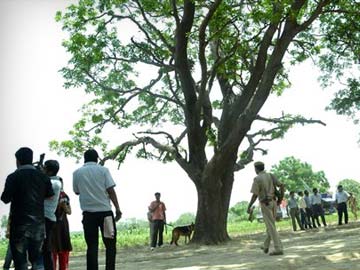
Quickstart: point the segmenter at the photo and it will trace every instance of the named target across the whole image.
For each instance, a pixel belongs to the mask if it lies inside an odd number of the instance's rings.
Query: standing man
[[[54,196],[44,201],[45,226],[45,231],[46,233],[44,241],[43,250],[43,261],[45,270],[53,270],[54,268],[52,256],[52,251],[51,242],[53,229],[56,223],[57,219],[55,213],[58,203],[61,188],[62,184],[60,178],[57,174],[59,170],[59,164],[57,160],[47,160],[44,164],[44,171],[46,175],[50,177],[53,191],[54,191]]]
[[[304,230],[304,228],[300,220],[300,212],[297,201],[295,197],[295,193],[294,191],[290,191],[290,196],[288,202],[288,206],[293,228],[293,232],[297,230],[296,222],[297,222],[301,230]]]
[[[310,226],[312,221],[312,228],[317,228],[316,226],[314,217],[310,200],[309,192],[306,189],[304,192],[304,199],[306,204],[306,208],[305,209],[306,213]]]
[[[151,245],[150,249],[152,250],[156,247],[157,241],[160,248],[163,244],[163,232],[166,221],[166,215],[165,213],[166,209],[165,204],[161,201],[160,200],[161,195],[158,191],[155,194],[155,200],[154,202],[153,200],[148,208],[151,214],[151,221],[150,225],[151,237]]]
[[[93,148],[84,152],[84,158],[85,164],[73,173],[73,189],[75,194],[79,195],[80,205],[83,212],[83,222],[84,235],[87,246],[87,270],[98,270],[98,246],[99,228],[102,235],[102,239],[106,249],[106,270],[115,270],[116,252],[116,237],[117,233],[115,223],[120,219],[122,214],[119,207],[116,193],[114,189],[115,183],[108,169],[98,164],[98,153]],[[114,204],[116,213],[114,218],[110,201]]]
[[[302,191],[300,191],[298,192],[299,200],[299,205],[300,213],[301,223],[304,229],[310,228],[311,229],[312,227],[306,213],[306,206],[307,208],[306,202],[304,198],[304,195]]]
[[[348,193],[344,191],[342,185],[339,185],[337,189],[338,190],[335,196],[335,203],[338,213],[338,225],[342,225],[342,217],[344,213],[344,220],[345,224],[348,224],[348,217],[347,202],[349,199],[349,195]]]
[[[327,226],[326,222],[323,208],[322,203],[321,196],[318,192],[317,188],[313,188],[313,194],[310,198],[310,202],[312,206],[312,210],[313,214],[319,228],[321,226],[319,220],[319,216],[320,216],[324,227],[325,227]]]
[[[281,194],[284,194],[284,185],[273,175],[264,171],[264,162],[255,162],[255,171],[257,175],[254,180],[251,190],[252,195],[247,211],[249,213],[253,204],[258,197],[266,228],[267,236],[265,240],[264,244],[262,248],[266,255],[269,251],[271,240],[273,241],[275,250],[268,255],[283,255],[283,248],[275,225],[277,206],[277,202],[275,196],[275,189],[274,185],[280,187]]]
[[[54,195],[49,177],[32,165],[33,159],[33,152],[30,148],[24,147],[18,150],[15,154],[16,160],[17,170],[7,177],[4,190],[1,196],[1,200],[5,203],[11,202],[10,213],[10,246],[16,270],[27,270],[27,260],[28,258],[34,270],[43,269],[41,261],[41,248],[43,243],[45,230],[44,209],[44,200]]]

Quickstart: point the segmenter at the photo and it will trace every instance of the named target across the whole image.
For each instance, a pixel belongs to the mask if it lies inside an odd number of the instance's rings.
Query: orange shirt
[[[149,207],[149,209],[152,213],[152,220],[165,220],[165,214],[166,208],[164,203],[160,201],[161,202],[156,201],[152,201]]]

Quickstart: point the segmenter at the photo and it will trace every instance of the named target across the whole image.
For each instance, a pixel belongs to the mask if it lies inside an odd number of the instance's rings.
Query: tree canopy
[[[287,157],[282,160],[276,165],[272,166],[271,171],[280,181],[284,183],[287,191],[295,191],[295,192],[307,190],[311,192],[313,188],[317,188],[321,193],[327,192],[330,186],[328,181],[323,171],[314,172],[311,165],[308,163],[295,158],[296,157]]]
[[[198,191],[198,208],[196,216],[196,227],[193,241],[211,244],[227,240],[226,221],[235,172],[252,162],[255,152],[267,153],[261,146],[262,142],[282,138],[288,129],[297,123],[324,123],[297,115],[261,115],[260,110],[271,93],[279,95],[291,85],[288,78],[288,72],[291,66],[312,58],[325,73],[339,75],[344,65],[349,65],[358,58],[359,39],[356,35],[359,24],[359,3],[355,0],[321,0],[317,1],[295,0],[248,0],[166,0],[81,0],[75,5],[70,5],[65,13],[58,12],[56,16],[69,36],[63,44],[70,55],[68,65],[62,69],[66,88],[83,87],[94,99],[82,107],[83,115],[70,132],[71,139],[61,142],[53,141],[50,146],[66,156],[80,157],[87,147],[101,148],[104,156],[102,163],[110,159],[121,163],[132,150],[141,158],[153,158],[163,162],[174,161],[186,172]],[[323,76],[321,81],[329,83],[329,76]]]
[[[229,220],[234,221],[244,221],[248,220],[249,215],[247,213],[247,209],[249,202],[247,201],[240,201],[242,202],[237,202],[234,206],[230,207],[229,212]]]

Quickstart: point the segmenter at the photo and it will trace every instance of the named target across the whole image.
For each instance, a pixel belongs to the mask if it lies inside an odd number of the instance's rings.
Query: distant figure
[[[320,226],[319,215],[321,218],[322,222],[325,227],[327,226],[326,222],[323,208],[322,203],[321,196],[318,192],[317,188],[313,188],[313,195],[311,195],[310,200],[312,207],[313,214],[318,226],[320,227],[321,225]]]
[[[350,191],[349,193],[349,197],[348,204],[349,202],[349,207],[355,218],[356,221],[357,219],[357,203],[356,199]]]
[[[148,209],[150,211],[151,215],[150,231],[151,239],[150,249],[153,250],[156,246],[161,247],[163,244],[163,233],[164,227],[166,223],[166,207],[164,203],[160,199],[161,195],[158,191],[155,194],[155,201],[152,201]]]
[[[307,208],[306,202],[304,198],[304,195],[302,191],[299,191],[298,194],[299,198],[299,202],[300,216],[302,226],[306,229],[310,228],[311,229],[312,227],[309,220],[307,215],[306,212],[306,206]]]
[[[27,269],[27,259],[28,257],[33,269],[42,269],[41,256],[41,250],[44,238],[45,229],[44,206],[44,200],[54,195],[49,177],[32,165],[33,159],[33,152],[30,148],[24,147],[18,150],[15,154],[16,160],[17,170],[7,177],[4,190],[1,196],[1,200],[5,203],[11,203],[10,212],[10,246],[16,270],[20,270]]]
[[[306,205],[306,209],[305,207],[307,217],[311,226],[312,223],[312,228],[317,228],[317,227],[315,223],[314,214],[313,216],[312,206],[310,200],[309,192],[306,189],[304,192],[304,198]]]
[[[283,218],[288,217],[287,205],[287,201],[284,199],[283,198],[279,206],[282,213],[282,216]]]
[[[87,246],[87,270],[98,270],[98,252],[99,230],[100,229],[103,241],[106,251],[106,270],[115,270],[116,256],[116,238],[117,234],[115,222],[120,220],[122,214],[120,210],[115,189],[115,183],[108,169],[98,164],[98,153],[93,148],[84,152],[84,158],[85,164],[73,173],[73,189],[75,194],[79,195],[80,206],[83,212],[83,222],[84,235]],[[110,201],[115,205],[116,215],[114,219],[114,217]]]
[[[265,240],[262,249],[266,255],[269,251],[271,240],[273,241],[275,250],[268,255],[283,255],[283,247],[276,229],[275,220],[276,220],[277,202],[275,196],[275,186],[280,186],[280,191],[283,195],[284,189],[284,185],[273,175],[264,171],[265,166],[263,162],[255,162],[255,171],[257,175],[254,179],[251,190],[252,196],[248,206],[247,212],[250,213],[252,206],[255,202],[258,197],[261,209],[266,227],[267,236]]]
[[[296,231],[297,229],[296,222],[297,222],[301,230],[304,230],[304,228],[300,220],[300,211],[298,206],[297,201],[295,197],[295,193],[294,191],[290,191],[290,196],[288,202],[288,206],[291,219],[292,223],[293,231]]]
[[[345,191],[343,189],[342,185],[339,185],[337,188],[337,192],[335,196],[335,202],[338,214],[338,225],[342,225],[342,217],[344,214],[344,220],[345,224],[348,224],[348,217],[347,202],[349,198],[349,194]]]
[[[63,189],[63,182],[61,178],[62,185],[59,199],[58,205],[55,213],[57,220],[55,225],[53,229],[51,247],[52,245],[52,253],[53,257],[54,269],[57,269],[57,261],[59,264],[59,270],[69,270],[69,255],[72,248],[70,236],[69,224],[68,222],[67,215],[70,215],[71,213],[70,199]]]
[[[44,241],[43,250],[43,261],[45,270],[53,270],[54,268],[53,260],[52,255],[52,249],[51,244],[53,229],[56,223],[56,217],[55,212],[57,208],[62,184],[60,178],[57,174],[60,168],[58,161],[54,160],[47,160],[44,164],[44,170],[45,174],[49,176],[51,180],[52,188],[54,192],[54,196],[51,198],[44,201],[45,225],[45,231],[46,233]]]

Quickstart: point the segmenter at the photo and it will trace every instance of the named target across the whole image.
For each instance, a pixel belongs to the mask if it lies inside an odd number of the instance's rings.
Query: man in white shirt
[[[319,228],[321,226],[319,220],[319,216],[320,216],[324,227],[325,227],[327,226],[326,222],[323,208],[322,203],[321,196],[318,192],[317,188],[313,188],[313,195],[310,196],[310,201],[312,208],[313,214]]]
[[[344,220],[346,225],[348,222],[348,217],[347,202],[349,198],[349,194],[345,191],[343,189],[342,185],[339,185],[337,189],[339,189],[338,190],[335,196],[335,200],[336,206],[338,213],[338,225],[342,225],[342,217],[344,213]]]
[[[53,229],[56,222],[56,217],[55,213],[58,203],[60,193],[62,184],[60,178],[57,174],[60,168],[59,164],[57,160],[47,160],[44,164],[44,173],[50,177],[52,188],[54,192],[54,196],[44,201],[45,230],[46,232],[43,248],[43,262],[45,270],[53,270],[54,268],[53,263],[51,242]]]
[[[119,220],[122,214],[119,207],[116,193],[114,189],[115,183],[108,169],[98,164],[98,153],[93,148],[84,152],[84,158],[85,164],[73,173],[73,189],[75,194],[79,195],[80,205],[83,212],[83,222],[84,235],[87,246],[87,270],[98,270],[98,238],[100,229],[106,250],[106,270],[115,270],[116,252],[116,229],[115,222]],[[116,213],[114,218],[110,201],[114,204]]]

